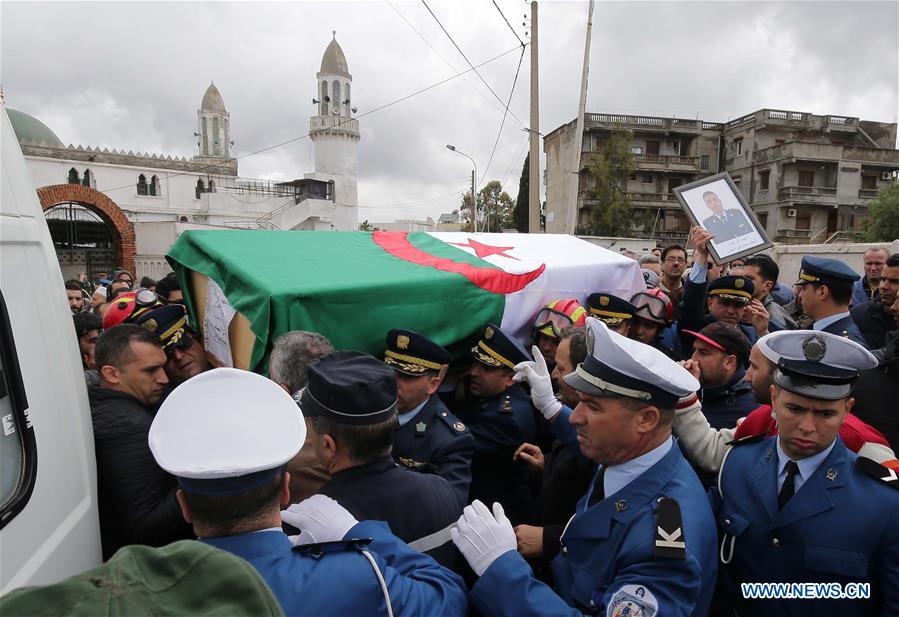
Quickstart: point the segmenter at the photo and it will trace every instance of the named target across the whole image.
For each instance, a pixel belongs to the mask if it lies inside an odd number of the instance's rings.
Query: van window
[[[36,450],[32,425],[28,415],[28,406],[5,301],[0,291],[0,432],[0,498],[0,528],[4,527],[24,506],[32,492],[36,473]]]

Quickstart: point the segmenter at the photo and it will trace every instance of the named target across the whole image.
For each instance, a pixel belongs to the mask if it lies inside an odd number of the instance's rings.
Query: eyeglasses
[[[534,324],[535,335],[547,327],[550,327],[556,338],[561,338],[561,331],[573,325],[573,321],[569,316],[549,308],[543,308],[537,315]]]
[[[668,256],[670,257],[666,257],[664,261],[668,263],[686,263],[686,259],[681,257],[674,257]]]

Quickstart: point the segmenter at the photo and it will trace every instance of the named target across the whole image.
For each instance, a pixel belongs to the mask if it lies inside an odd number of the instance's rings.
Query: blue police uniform
[[[394,438],[393,456],[399,464],[416,471],[438,474],[450,483],[458,496],[460,509],[466,505],[471,481],[471,460],[474,448],[474,439],[465,424],[452,414],[435,393],[414,407],[399,414],[399,427]],[[420,333],[405,329],[392,329],[387,333],[384,360],[399,376],[437,378],[452,359],[448,351]]]
[[[533,522],[535,515],[535,501],[528,482],[528,471],[522,463],[513,460],[514,451],[524,442],[534,442],[537,432],[536,419],[528,396],[518,385],[514,385],[499,395],[483,399],[464,401],[456,411],[458,415],[468,426],[474,438],[475,447],[471,465],[472,480],[468,500],[480,499],[484,503],[500,502],[513,525]]]
[[[734,447],[728,453],[721,467],[718,488],[713,491],[718,511],[718,522],[723,533],[721,579],[734,609],[741,616],[792,617],[832,615],[853,616],[899,615],[899,492],[860,470],[856,454],[848,450],[838,436],[831,451],[782,509],[778,511],[778,469],[777,436],[758,442]],[[744,599],[739,584],[749,582],[824,583],[871,583],[871,600],[804,599],[798,600]]]
[[[466,505],[471,482],[471,462],[475,445],[470,429],[450,411],[436,393],[427,399],[424,405],[415,415],[399,428],[394,438],[393,456],[398,463],[411,469],[436,473],[448,481],[456,493],[462,506]]]
[[[552,562],[555,592],[532,577],[530,568],[518,552],[508,552],[495,560],[470,591],[471,602],[485,615],[520,615],[526,606],[528,615],[630,614],[623,611],[630,605],[633,614],[684,615],[706,616],[713,594],[717,560],[714,518],[705,493],[689,464],[673,444],[662,458],[618,491],[588,508],[589,493],[582,498],[561,539],[562,551]],[[656,556],[658,500],[663,497],[676,500],[682,513],[681,529],[686,546],[682,559]],[[576,447],[576,430],[567,422],[571,411],[564,407],[553,423],[553,432],[570,447]]]
[[[206,543],[244,558],[256,568],[273,592],[287,616],[304,615],[314,616],[387,615],[386,599],[375,569],[361,550],[366,548],[377,565],[388,590],[394,616],[446,615],[467,616],[468,604],[462,579],[427,556],[411,549],[391,534],[384,522],[364,521],[353,526],[346,538],[371,538],[369,545],[344,542],[322,545],[322,550],[307,548],[293,548],[286,534],[278,530],[268,530],[226,537],[202,539]]]
[[[440,533],[457,520],[464,506],[460,503],[457,495],[448,482],[438,475],[417,473],[398,466],[389,455],[372,461],[336,472],[319,492],[335,500],[359,520],[371,519],[387,522],[393,534],[407,543],[412,543]],[[419,549],[426,552],[444,566],[455,567],[456,553],[446,533],[438,541],[429,543],[427,547]]]
[[[818,322],[813,323],[812,329],[830,333],[847,338],[863,346],[867,346],[867,342],[863,336],[849,313],[848,313],[833,321],[829,321],[824,327],[820,327]]]
[[[693,339],[683,331],[687,330],[698,331],[716,320],[705,309],[707,297],[717,297],[727,300],[738,301],[749,305],[754,288],[753,280],[743,276],[730,276],[720,277],[711,283],[706,280],[707,269],[696,266],[691,272],[689,281],[685,281],[680,321],[674,326],[679,336],[673,341],[678,345],[676,350],[683,358],[689,358],[692,353]],[[752,325],[740,322],[738,326],[752,346],[758,339],[758,333]]]
[[[800,285],[813,284],[827,286],[832,289],[842,289],[849,293],[854,282],[861,277],[846,264],[836,259],[807,256],[802,258],[799,279],[795,284]],[[868,345],[852,318],[847,304],[844,314],[832,316],[818,321],[812,325],[812,329],[842,336],[864,346]]]

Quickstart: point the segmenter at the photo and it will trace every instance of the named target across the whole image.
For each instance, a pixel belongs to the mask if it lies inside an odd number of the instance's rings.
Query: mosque
[[[21,147],[51,232],[64,276],[69,278],[86,271],[94,280],[97,273],[124,267],[139,276],[160,277],[170,270],[163,255],[184,230],[222,228],[300,230],[354,230],[358,228],[357,150],[360,134],[351,95],[351,77],[345,55],[334,36],[325,50],[316,79],[314,103],[317,113],[310,118],[309,134],[314,146],[314,170],[299,179],[282,182],[241,177],[232,150],[230,114],[217,87],[211,82],[197,111],[197,154],[193,158],[67,145],[39,119],[11,108],[6,109]]]

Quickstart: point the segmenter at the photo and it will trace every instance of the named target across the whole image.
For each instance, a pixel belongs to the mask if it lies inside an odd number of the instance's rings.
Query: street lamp
[[[474,167],[472,174],[471,188],[473,215],[473,231],[477,233],[477,207],[476,184],[476,180],[477,168],[475,160],[470,156],[462,152],[457,150],[455,146],[447,144],[446,148],[471,160]]]

